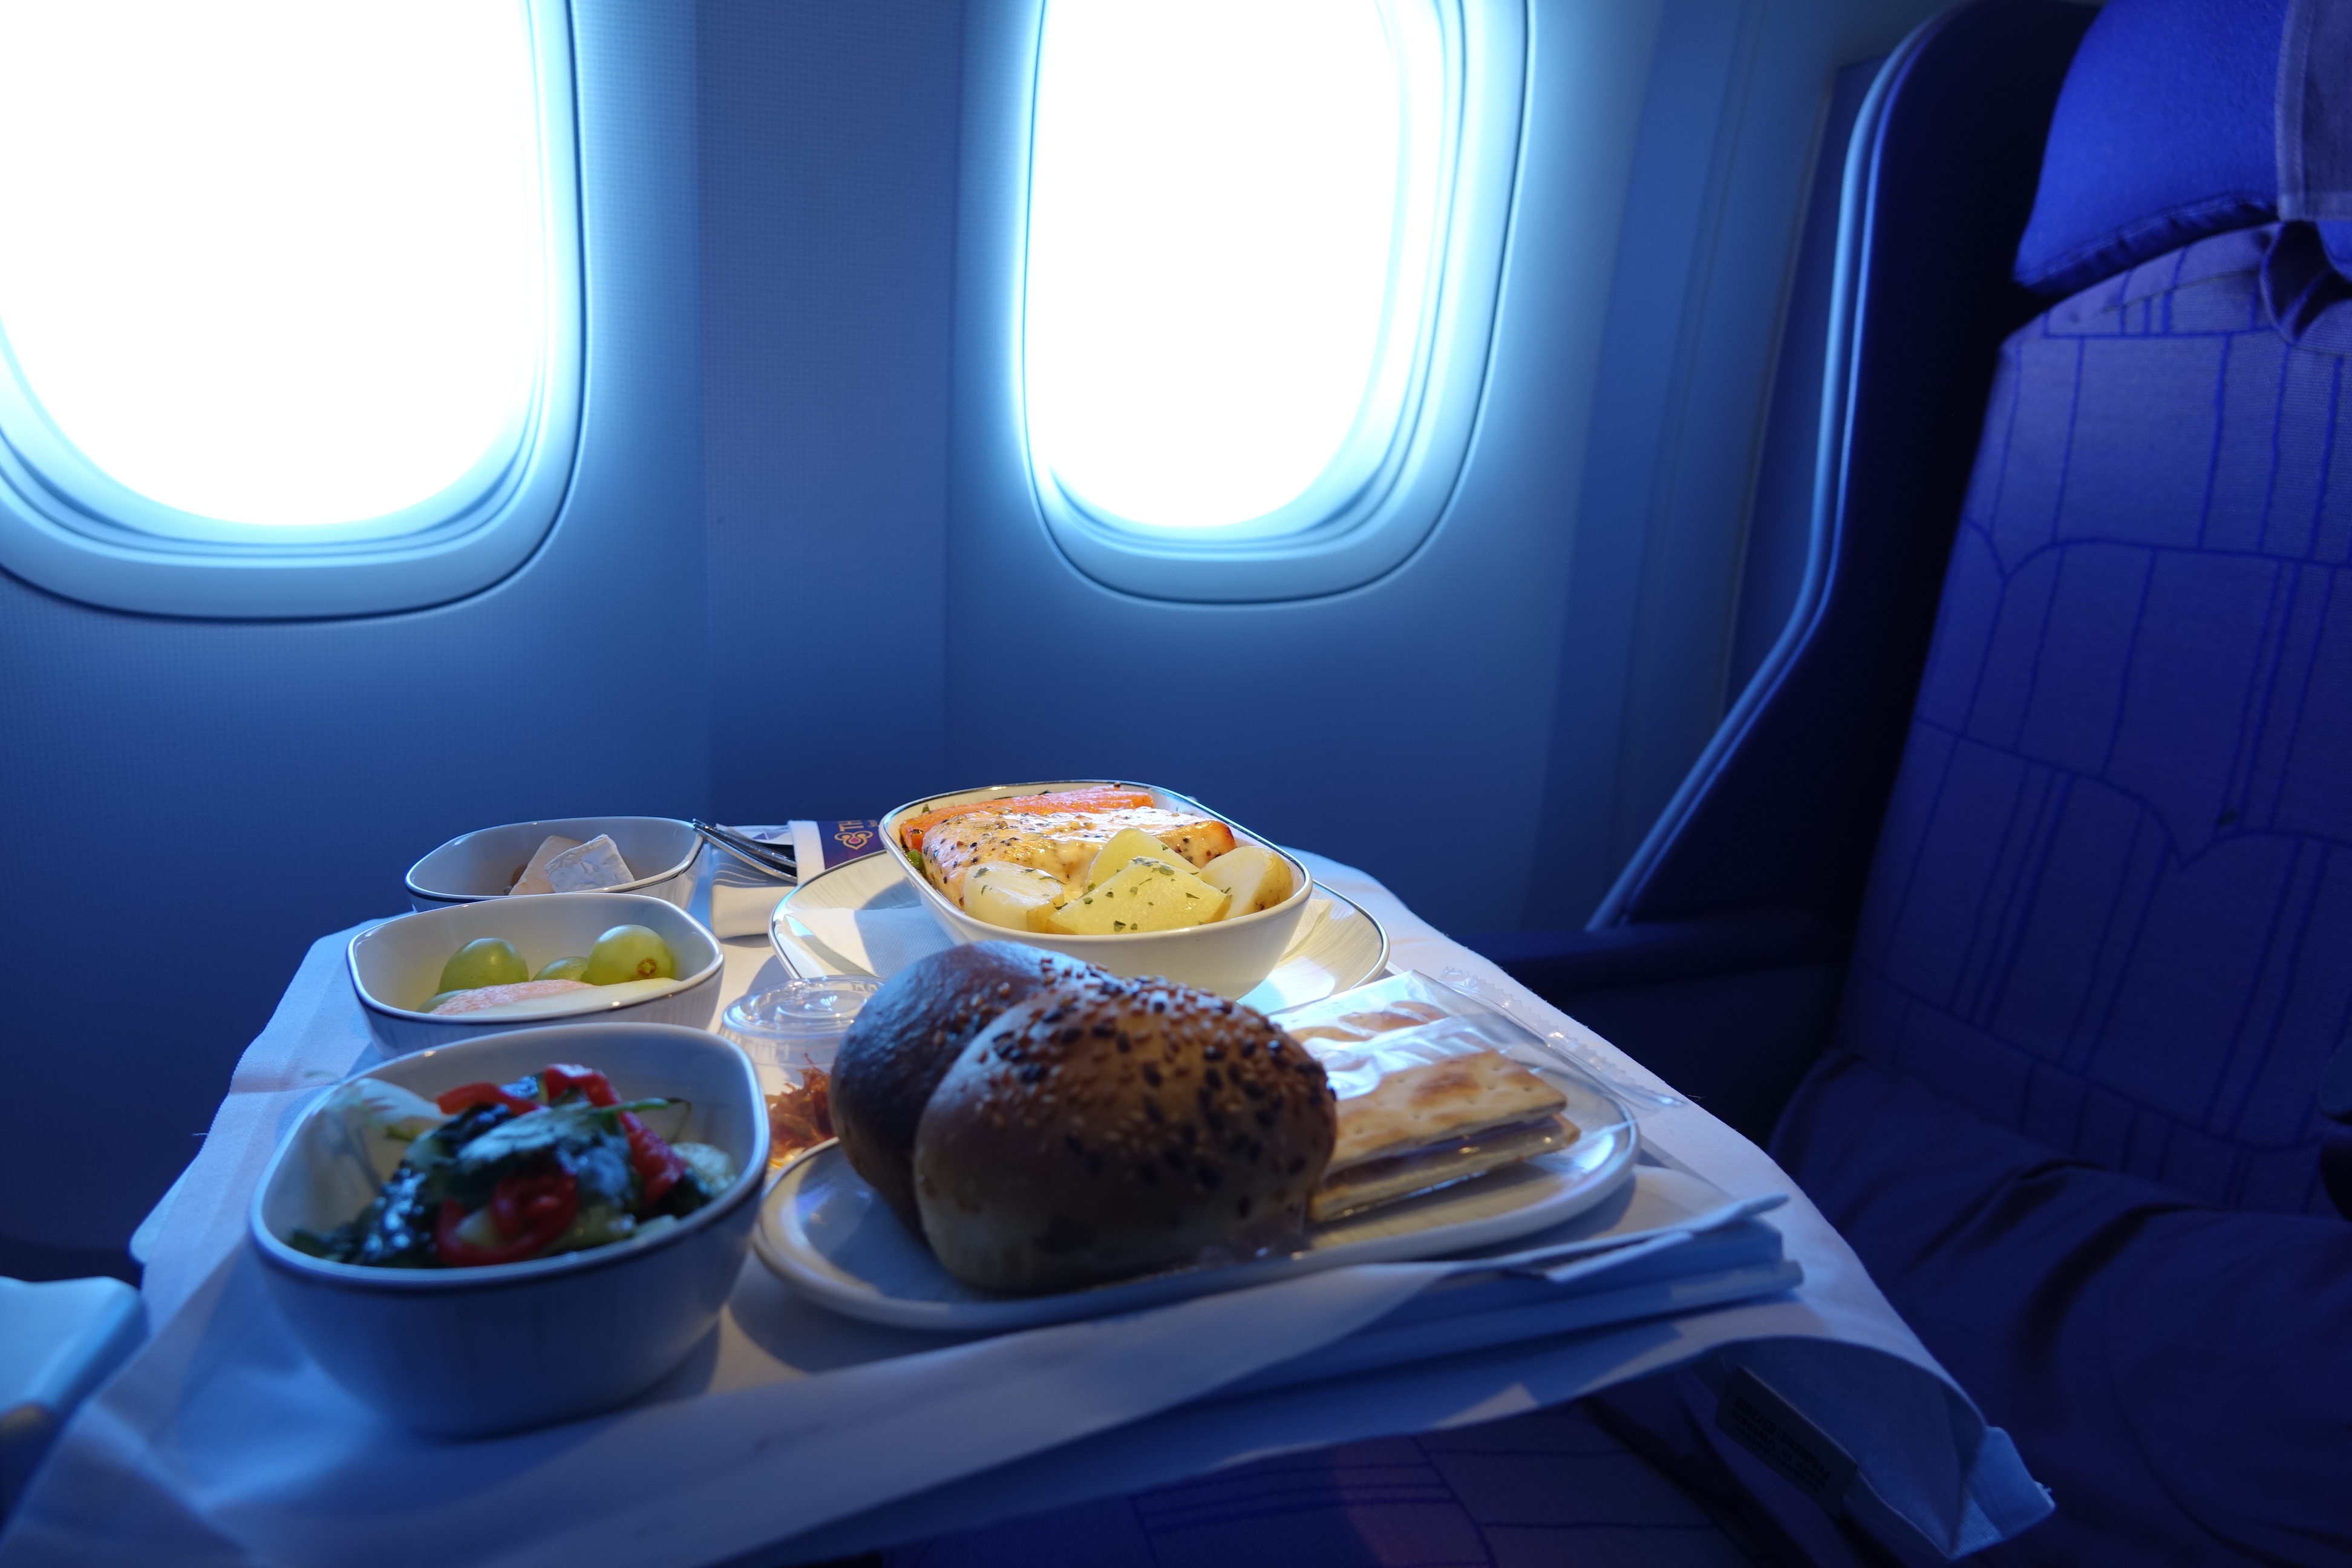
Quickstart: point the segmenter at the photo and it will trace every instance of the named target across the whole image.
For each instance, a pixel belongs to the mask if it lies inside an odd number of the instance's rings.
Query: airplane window
[[[257,0],[88,6],[0,0],[0,510],[11,515],[5,563],[62,592],[125,607],[209,614],[327,614],[402,607],[473,591],[519,562],[552,518],[539,446],[560,437],[568,468],[577,310],[562,6],[425,0],[387,7]],[[111,574],[69,557],[76,547],[134,569]],[[373,585],[355,591],[349,579],[363,553]],[[237,561],[278,570],[224,572]]]
[[[1449,264],[1464,294],[1492,296],[1459,232],[1465,68],[1474,32],[1458,0],[1046,0],[1038,40],[1020,353],[1031,468],[1049,520],[1090,571],[1141,591],[1204,598],[1266,596],[1267,577],[1188,593],[1167,570],[1134,559],[1245,562],[1362,530],[1391,505],[1414,458],[1448,322],[1438,303]],[[1436,391],[1475,399],[1475,363],[1468,382]],[[1480,145],[1491,159],[1505,139],[1491,123]],[[1295,571],[1273,584],[1276,595],[1300,586]]]

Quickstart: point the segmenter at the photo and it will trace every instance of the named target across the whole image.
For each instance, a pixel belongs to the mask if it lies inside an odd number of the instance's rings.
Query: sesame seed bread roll
[[[1004,1013],[968,1044],[929,1097],[916,1134],[913,1173],[924,1234],[943,1265],[960,1279],[988,1289],[1023,1294],[1059,1290],[1184,1263],[1213,1247],[1250,1248],[1297,1232],[1332,1151],[1337,1120],[1322,1066],[1257,1012],[1173,982],[1098,976],[1042,991]]]
[[[912,1159],[919,1120],[935,1087],[969,1042],[1006,1008],[1062,980],[1100,973],[1093,965],[1019,943],[984,942],[959,946],[922,958],[889,980],[860,1011],[836,1053],[830,1089],[830,1115],[843,1152],[857,1173],[881,1195],[909,1230],[920,1235],[920,1222],[913,1191]]]

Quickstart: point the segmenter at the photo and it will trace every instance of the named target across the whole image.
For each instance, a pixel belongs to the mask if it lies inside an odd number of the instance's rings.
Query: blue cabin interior
[[[23,924],[58,964],[9,1027],[17,1082],[68,1112],[5,1156],[45,1197],[5,1221],[11,1247],[115,1250],[189,1154],[232,1068],[311,940],[394,909],[405,867],[445,838],[495,822],[599,813],[701,816],[724,822],[871,816],[950,781],[1095,775],[1174,779],[1265,834],[1363,867],[1450,933],[1581,926],[1787,617],[1807,547],[1814,417],[1805,348],[1780,353],[1783,315],[1825,308],[1842,113],[1881,56],[1928,11],[1924,4],[1819,5],[1769,28],[1752,6],[1680,4],[1535,13],[1522,167],[1480,427],[1442,525],[1410,562],[1359,590],[1280,605],[1177,605],[1109,592],[1068,565],[1020,504],[1018,454],[974,449],[989,394],[959,378],[959,334],[980,331],[958,216],[992,173],[967,156],[966,100],[992,90],[982,47],[1013,17],[945,5],[575,7],[588,366],[578,466],[547,542],[505,580],[457,602],[390,616],[252,622],[123,615],[0,577],[15,695],[0,712]],[[100,941],[135,887],[139,983],[170,1015],[86,1005],[115,989],[125,950]],[[53,1184],[39,1174],[100,1134],[123,1150],[104,1178]],[[139,1086],[100,1105],[80,1089],[93,1051]],[[535,740],[530,715],[553,707],[596,738]],[[1223,744],[1167,721],[1177,709],[1240,725]]]
[[[341,617],[206,617],[110,609],[0,571],[0,809],[12,825],[7,929],[19,958],[0,1055],[22,1118],[0,1150],[0,1276],[135,1275],[127,1238],[194,1152],[235,1067],[313,942],[400,910],[406,867],[448,837],[496,823],[614,813],[753,823],[867,817],[941,789],[1054,777],[1149,778],[1356,868],[1771,1150],[2055,1497],[2058,1514],[1986,1562],[2352,1561],[2340,1314],[2352,1301],[2352,902],[2343,898],[2347,519],[2342,363],[2352,348],[2352,132],[2325,85],[2352,72],[2352,10],[2331,0],[1528,0],[1516,153],[1475,416],[1435,523],[1399,563],[1337,592],[1211,603],[1123,591],[1076,564],[1042,517],[1008,366],[1035,0],[571,2],[585,354],[576,460],[545,541],[493,584],[428,607]],[[1657,1431],[1634,1394],[1615,1419]]]

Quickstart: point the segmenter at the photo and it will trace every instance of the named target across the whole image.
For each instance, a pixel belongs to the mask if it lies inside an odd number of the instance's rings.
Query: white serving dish
[[[958,943],[1011,940],[1080,959],[1123,976],[1162,976],[1231,998],[1242,998],[1268,976],[1288,949],[1315,891],[1312,875],[1300,860],[1187,796],[1155,786],[1118,780],[1070,780],[989,786],[927,796],[886,813],[879,825],[886,851],[946,933]],[[1273,908],[1208,925],[1167,931],[1078,937],[1016,931],[970,917],[929,882],[899,841],[899,824],[934,809],[970,802],[1080,789],[1096,784],[1149,790],[1156,805],[1213,816],[1232,829],[1237,843],[1257,843],[1283,856],[1294,878],[1293,893]]]
[[[271,1157],[249,1209],[249,1238],[271,1295],[294,1334],[337,1383],[399,1421],[426,1432],[471,1436],[583,1415],[635,1396],[674,1368],[712,1328],[739,1275],[767,1162],[768,1120],[751,1064],[735,1046],[705,1032],[662,1025],[509,1031],[402,1058],[364,1074],[430,1097],[470,1081],[509,1081],[559,1061],[603,1070],[624,1099],[664,1096],[690,1101],[679,1140],[708,1142],[728,1152],[741,1173],[733,1187],[660,1236],[548,1258],[469,1269],[389,1269],[329,1262],[298,1251],[285,1240],[298,1227],[319,1233],[352,1219],[362,1205],[343,1138],[327,1135],[316,1106]]]
[[[711,931],[673,903],[647,896],[601,891],[454,904],[400,916],[357,934],[347,948],[348,971],[373,1037],[387,1054],[403,1054],[497,1033],[587,1024],[657,1023],[706,1028],[717,1006],[725,952]],[[513,943],[532,973],[561,956],[587,954],[599,933],[618,924],[643,924],[667,942],[678,965],[678,984],[671,991],[590,1011],[537,1018],[430,1016],[406,1005],[434,994],[442,965],[468,941],[497,936]]]
[[[763,1203],[752,1246],[765,1265],[796,1291],[845,1315],[906,1328],[950,1332],[1000,1331],[1128,1311],[1350,1264],[1430,1259],[1515,1240],[1565,1222],[1598,1204],[1632,1178],[1639,1135],[1633,1116],[1614,1096],[1575,1068],[1535,1067],[1570,1097],[1565,1114],[1580,1134],[1568,1148],[1398,1203],[1312,1227],[1301,1251],[1232,1264],[1174,1270],[1083,1289],[1025,1298],[986,1292],[953,1278],[857,1174],[835,1142],[819,1145],[787,1164]]]
[[[818,927],[836,919],[868,913],[887,920],[920,920],[928,935],[939,931],[919,892],[891,860],[873,855],[840,866],[800,884],[781,900],[770,923],[771,942],[787,971],[802,978],[877,975],[872,964],[827,942]],[[1272,973],[1238,1000],[1265,1014],[1318,1001],[1371,981],[1382,972],[1390,953],[1387,934],[1369,912],[1329,888],[1318,885],[1295,941]],[[1318,921],[1314,905],[1328,906]]]
[[[518,823],[479,830],[452,839],[416,861],[404,881],[412,909],[417,910],[506,897],[517,875],[549,835],[558,835],[583,842],[608,834],[629,868],[643,874],[628,883],[598,891],[639,893],[665,900],[684,910],[691,900],[701,842],[691,824],[681,820],[642,816],[599,816]]]

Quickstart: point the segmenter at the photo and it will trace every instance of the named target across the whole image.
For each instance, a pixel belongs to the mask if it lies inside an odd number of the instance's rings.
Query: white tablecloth
[[[237,1071],[200,1155],[142,1231],[153,1341],[74,1421],[0,1541],[0,1565],[109,1559],[164,1562],[405,1562],[462,1542],[473,1560],[558,1563],[587,1551],[600,1563],[714,1562],[790,1538],[794,1555],[826,1556],[1150,1485],[1286,1449],[1473,1424],[1559,1403],[1627,1379],[1696,1362],[1710,1377],[1749,1370],[1861,1463],[1842,1505],[1880,1537],[1954,1555],[2016,1532],[2048,1511],[2046,1498],[1886,1304],[1843,1243],[1761,1151],[1692,1105],[1645,1110],[1642,1129],[1648,1155],[1740,1198],[1783,1191],[1793,1199],[1769,1217],[1806,1277],[1796,1291],[1696,1312],[1431,1361],[1377,1375],[1222,1397],[1177,1364],[1139,1373],[1118,1350],[1134,1323],[1046,1331],[944,1353],[936,1341],[838,1320],[793,1298],[751,1261],[718,1334],[651,1396],[616,1414],[489,1446],[436,1443],[393,1429],[343,1394],[289,1342],[243,1245],[247,1201],[276,1142],[322,1087],[378,1060],[343,973],[344,932],[317,943]],[[1657,1084],[1641,1068],[1416,919],[1370,878],[1317,858],[1315,873],[1384,922],[1398,968],[1466,970],[1539,1027],[1563,1027],[1627,1079]],[[1371,1322],[1419,1286],[1377,1269],[1341,1269],[1310,1285],[1328,1322]],[[788,978],[762,942],[729,942],[727,999]],[[1172,1308],[1229,1344],[1256,1336],[1238,1296]],[[1268,1342],[1240,1373],[1221,1363],[1217,1386],[1314,1346]],[[892,1455],[894,1465],[834,1463],[851,1450]]]

